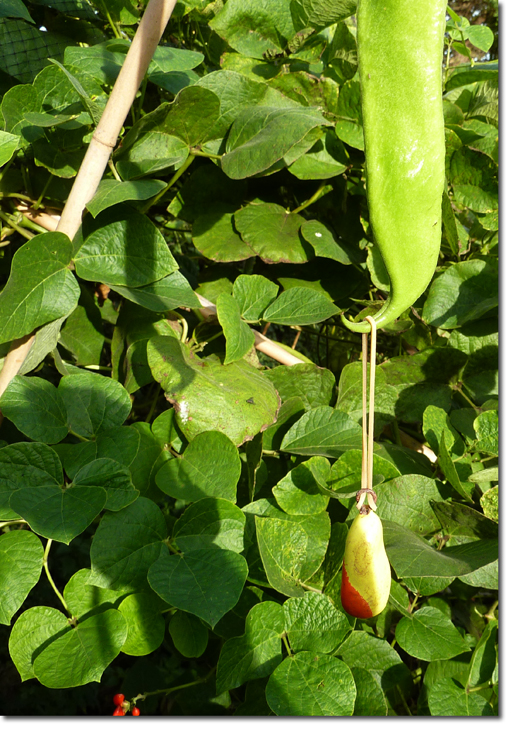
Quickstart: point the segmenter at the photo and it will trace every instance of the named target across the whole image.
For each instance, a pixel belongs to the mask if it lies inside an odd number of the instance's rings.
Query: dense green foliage
[[[340,605],[341,564],[361,471],[361,338],[343,327],[340,315],[373,314],[387,297],[389,281],[369,226],[353,0],[186,0],[178,3],[128,118],[118,146],[75,239],[46,230],[23,213],[23,204],[48,214],[61,211],[146,3],[127,0],[4,0],[0,5],[0,366],[13,340],[37,331],[35,344],[0,400],[0,712],[5,715],[112,714],[114,692],[137,699],[142,715],[486,716],[498,714],[498,546],[497,252],[498,72],[495,60],[444,67],[446,166],[441,253],[434,279],[425,294],[392,325],[379,331],[376,400],[375,484],[393,580],[389,604],[377,618],[357,622]],[[492,47],[493,32],[451,13],[445,38],[454,52]],[[254,348],[254,328],[287,348],[304,363],[280,365]],[[216,304],[218,317],[205,317],[197,294]]]

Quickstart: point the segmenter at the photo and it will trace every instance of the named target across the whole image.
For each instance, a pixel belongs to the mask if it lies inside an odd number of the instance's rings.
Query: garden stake
[[[177,0],[150,0],[131,44],[128,52],[75,180],[56,230],[63,232],[73,239],[80,226],[84,209],[96,192],[131,106],[175,6]]]
[[[175,6],[177,0],[150,0],[132,42],[124,62],[75,180],[56,229],[73,239],[81,224],[84,208],[94,195],[101,180],[111,154],[139,87]],[[22,338],[14,340],[6,357],[0,378],[0,397],[14,376],[18,373],[35,340],[35,334],[29,334]]]
[[[372,486],[373,470],[374,401],[376,352],[376,323],[372,317],[367,316],[371,332],[369,395],[369,415],[367,421],[367,335],[362,333],[362,469],[361,488],[356,495],[356,504],[359,512],[351,525],[347,536],[342,571],[341,600],[343,608],[353,616],[363,619],[375,616],[384,610],[388,601],[391,583],[390,565],[384,548],[382,523],[376,512],[377,496]]]
[[[65,233],[73,240],[81,224],[82,216],[85,206],[95,194],[118,138],[124,122],[174,8],[177,0],[150,0],[140,23],[108,101],[79,170],[57,226],[55,230]],[[13,342],[11,349],[5,359],[0,381],[0,397],[12,379],[19,371],[29,352],[35,339],[35,335],[31,334]],[[254,330],[255,336],[255,347],[286,366],[304,362]],[[51,227],[54,222],[40,221],[44,227],[47,222]],[[213,308],[212,314],[217,311],[211,302],[207,304]]]

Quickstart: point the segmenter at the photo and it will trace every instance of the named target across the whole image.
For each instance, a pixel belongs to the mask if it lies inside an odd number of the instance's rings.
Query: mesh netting
[[[92,20],[96,18],[96,15],[92,3],[87,0],[32,0],[33,4],[49,7],[60,12],[74,17]]]
[[[46,65],[49,57],[60,60],[70,40],[50,32],[41,31],[34,26],[22,20],[6,19],[0,19],[0,69],[12,76],[22,83],[30,83],[41,69]]]

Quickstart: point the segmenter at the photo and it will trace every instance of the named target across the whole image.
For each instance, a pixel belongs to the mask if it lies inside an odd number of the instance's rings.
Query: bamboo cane
[[[72,239],[80,227],[84,208],[94,195],[100,182],[112,151],[115,146],[123,124],[176,3],[176,0],[150,0],[134,38],[101,118],[82,163],[56,229],[66,234]],[[0,396],[9,383],[19,370],[29,352],[35,337],[31,335],[13,342],[11,349],[4,362],[5,379],[0,377]],[[302,363],[301,359],[294,356],[255,330],[255,347],[281,363],[291,365]],[[44,228],[54,229],[53,221],[43,221],[39,214],[38,221]],[[212,303],[208,303],[209,314],[214,315],[217,311]],[[29,211],[24,211],[25,215],[34,218]]]
[[[116,144],[121,129],[169,19],[177,0],[150,0],[133,40],[97,128],[94,134],[78,173],[62,214],[57,230],[66,234],[72,239],[80,227],[83,210],[94,195],[100,182],[112,151]]]
[[[72,239],[80,228],[84,208],[94,195],[102,178],[106,166],[139,87],[175,6],[177,0],[150,0],[132,42],[113,89],[82,163],[56,229],[66,234]],[[13,341],[9,352],[5,358],[0,378],[0,396],[4,392],[12,378],[17,374],[30,350],[35,338],[34,333]]]

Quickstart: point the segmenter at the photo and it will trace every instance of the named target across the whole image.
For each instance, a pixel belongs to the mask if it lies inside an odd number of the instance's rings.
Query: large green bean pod
[[[390,294],[383,306],[374,317],[378,328],[389,324],[410,307],[427,288],[435,271],[441,242],[441,207],[445,170],[445,146],[442,101],[442,64],[447,0],[359,0],[357,14],[358,63],[361,89],[366,166],[366,182],[370,220],[375,242],[378,246],[390,279]],[[367,322],[353,323],[343,317],[344,324],[353,331],[368,332],[370,327]]]

